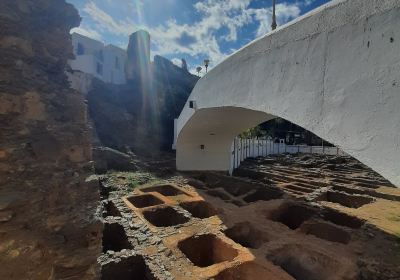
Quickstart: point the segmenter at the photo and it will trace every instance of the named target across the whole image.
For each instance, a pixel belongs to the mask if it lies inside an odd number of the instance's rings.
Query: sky
[[[66,0],[77,8],[82,18],[81,26],[71,31],[102,41],[106,44],[112,44],[126,49],[129,35],[140,29],[147,30],[151,36],[151,48],[152,56],[161,55],[169,59],[180,67],[182,58],[186,59],[190,71],[194,73],[197,66],[203,66],[204,59],[209,59],[211,68],[238,49],[255,39],[271,31],[272,0]],[[278,25],[282,25],[329,1],[330,0],[277,0],[277,19]]]

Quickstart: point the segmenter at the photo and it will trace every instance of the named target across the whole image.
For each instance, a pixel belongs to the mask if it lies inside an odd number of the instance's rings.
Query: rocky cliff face
[[[176,66],[170,61],[160,56],[156,56],[153,63],[149,67],[149,71],[131,77],[126,85],[118,86],[106,84],[98,80],[94,81],[88,96],[89,111],[99,139],[103,145],[123,151],[129,149],[138,154],[144,155],[155,154],[164,150],[170,150],[173,142],[174,121],[179,115],[198,78],[184,69]]]
[[[88,279],[95,278],[97,273],[96,258],[101,249],[99,241],[101,227],[93,217],[97,206],[98,199],[98,189],[96,184],[84,180],[90,170],[91,150],[86,115],[86,106],[82,96],[69,88],[69,84],[64,73],[67,60],[72,54],[69,30],[79,24],[80,19],[75,9],[63,0],[1,0],[0,5],[0,215],[0,279]]]

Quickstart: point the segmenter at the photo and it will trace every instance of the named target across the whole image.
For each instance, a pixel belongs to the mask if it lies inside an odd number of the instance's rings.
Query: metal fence
[[[259,139],[245,139],[237,137],[234,140],[232,147],[231,167],[230,169],[232,174],[234,169],[238,168],[243,160],[248,158],[265,157],[271,155],[275,155],[287,153],[290,154],[304,153],[305,154],[315,154],[338,155],[346,155],[339,147],[319,146],[293,145],[287,145],[283,143],[275,143],[271,140]]]

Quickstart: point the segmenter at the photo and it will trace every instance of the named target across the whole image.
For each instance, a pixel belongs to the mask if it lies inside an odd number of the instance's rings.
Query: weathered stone
[[[95,215],[99,197],[99,187],[84,181],[90,171],[91,149],[84,96],[71,89],[65,73],[67,62],[72,56],[72,46],[69,32],[71,28],[79,25],[80,19],[74,7],[63,0],[2,0],[0,4],[0,120],[1,125],[0,132],[0,238],[2,244],[9,244],[4,249],[0,246],[1,279],[97,279],[98,268],[96,260],[101,248],[101,227]]]
[[[11,220],[13,216],[13,212],[11,211],[3,211],[5,212],[0,212],[0,222],[7,222]]]
[[[129,39],[129,43],[128,47],[127,52],[128,59],[126,67],[126,76],[127,80],[147,79],[149,78],[150,60],[150,35],[147,31],[139,30],[131,35]]]
[[[104,173],[108,170],[117,170],[121,171],[136,170],[136,166],[133,161],[131,157],[128,155],[113,149],[106,147],[97,147],[93,149],[93,158],[95,165],[95,169],[97,173]]]
[[[5,150],[1,150],[0,148],[0,159],[5,159],[7,156],[7,152]]]
[[[25,55],[31,57],[35,54],[34,53],[32,47],[31,42],[28,41],[24,39],[12,36],[8,36],[3,38],[0,40],[0,48],[8,48],[15,49],[21,52]]]
[[[27,92],[24,96],[25,115],[26,119],[31,120],[44,120],[46,116],[45,115],[45,107],[44,103],[40,101],[40,95],[36,92]]]
[[[18,197],[22,196],[21,195],[20,193],[16,192],[7,192],[4,191],[0,192],[0,211],[8,209],[13,203],[17,201]]]
[[[84,147],[76,145],[70,147],[64,152],[67,154],[70,161],[78,163],[87,161],[88,157],[85,147]]]
[[[181,68],[186,71],[188,71],[188,68],[187,63],[185,59],[180,60],[182,61],[182,67]]]
[[[9,94],[1,93],[0,98],[0,116],[1,114],[5,114],[16,113],[21,112],[21,105],[20,98],[17,96]]]

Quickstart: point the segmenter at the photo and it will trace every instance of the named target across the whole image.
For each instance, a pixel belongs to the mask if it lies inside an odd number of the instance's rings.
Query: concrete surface
[[[213,69],[197,83],[177,122],[177,169],[182,170],[229,170],[232,141],[235,136],[244,130],[272,118],[281,117],[305,128],[342,149],[379,173],[396,185],[400,186],[400,42],[400,2],[396,0],[340,0],[331,2],[274,31],[242,48]],[[189,108],[189,101],[195,101],[195,109]]]

